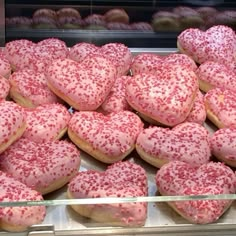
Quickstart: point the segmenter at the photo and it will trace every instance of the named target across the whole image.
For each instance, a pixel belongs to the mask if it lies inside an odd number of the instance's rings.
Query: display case
[[[125,44],[130,50],[133,56],[143,53],[150,53],[164,56],[177,52],[177,36],[185,29],[191,27],[197,27],[204,30],[216,24],[224,24],[236,29],[236,1],[223,1],[219,0],[211,1],[169,1],[147,0],[112,1],[107,0],[101,1],[97,0],[85,1],[48,1],[37,1],[23,0],[19,1],[7,0],[0,2],[0,31],[0,42],[2,47],[8,42],[19,39],[27,39],[36,42],[49,38],[58,38],[64,41],[69,48],[78,43],[83,42],[93,43],[98,46],[113,42]],[[236,231],[236,194],[161,196],[155,182],[155,177],[158,169],[142,160],[134,149],[124,160],[140,165],[146,171],[148,182],[148,196],[116,198],[118,197],[102,198],[98,197],[86,199],[69,199],[67,195],[67,185],[55,191],[44,196],[44,200],[38,201],[8,202],[0,202],[0,207],[39,206],[46,206],[46,215],[43,222],[39,225],[33,225],[25,232],[10,232],[0,231],[0,235],[19,236],[24,236],[28,235],[37,236],[90,235],[165,235],[174,236],[181,235],[185,236],[214,235],[234,236]],[[143,226],[128,227],[114,226],[107,223],[99,223],[78,214],[72,209],[70,205],[82,205],[115,204],[124,203],[129,204],[142,202],[147,203],[147,217]],[[209,224],[194,224],[190,223],[173,210],[168,204],[172,202],[195,202],[204,200],[219,201],[233,201],[230,207],[216,222]],[[104,172],[109,165],[96,160],[81,150],[81,164],[78,172],[91,170]],[[49,19],[44,15],[36,19],[35,14],[39,9],[46,9],[56,12],[63,8],[74,8],[80,15],[72,17],[73,12],[67,13],[61,21],[57,18]],[[123,9],[128,14],[115,17],[109,22],[103,16],[111,9]],[[211,134],[217,129],[208,119],[203,125]],[[210,18],[204,15],[199,11],[204,8],[214,12]],[[68,105],[69,112],[73,112],[72,108]],[[69,140],[66,134],[63,139]]]

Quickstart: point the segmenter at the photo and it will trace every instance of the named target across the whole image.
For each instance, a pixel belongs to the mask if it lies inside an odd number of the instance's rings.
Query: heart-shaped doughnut
[[[16,179],[27,185],[29,187],[36,190],[42,194],[46,194],[60,188],[64,185],[76,175],[80,166],[80,154],[76,146],[66,141],[54,141],[41,143],[37,143],[25,138],[21,138],[7,149],[0,157],[0,169],[5,172],[11,174]]]
[[[37,107],[33,109],[25,109],[26,115],[26,119],[27,127],[23,135],[23,137],[27,138],[35,142],[46,142],[59,139],[66,133],[68,124],[71,117],[70,113],[66,107],[60,104],[46,104]]]
[[[7,95],[8,96],[10,89],[10,85],[9,80],[4,77],[0,75],[0,100],[4,99],[2,100],[6,99]]]
[[[198,79],[195,73],[190,69],[184,66],[178,65],[171,65],[169,64],[164,67],[162,67],[154,74],[143,73],[135,75],[129,79],[126,84],[126,98],[131,107],[147,117],[167,126],[174,126],[184,121],[191,111],[198,88]]]
[[[176,126],[172,129],[159,127],[155,126],[144,129],[139,135],[136,142],[136,149],[141,158],[153,165],[159,168],[165,164],[171,161],[182,161],[190,164],[193,166],[199,166],[205,163],[209,162],[211,154],[209,139],[210,139],[209,133],[204,127],[199,124],[195,123],[186,122],[180,124]]]
[[[147,177],[144,169],[138,165],[127,161],[125,162],[118,162],[109,166],[107,170],[103,172],[94,171],[92,170],[79,172],[76,177],[73,178],[68,187],[68,198],[89,198],[112,197],[128,197],[147,196]],[[147,204],[142,202],[138,203],[126,203],[112,204],[78,205],[71,205],[72,208],[81,215],[92,219],[99,222],[104,222],[110,225],[125,226],[139,226],[144,225],[147,215]]]
[[[208,119],[212,121],[218,128],[230,127],[231,126],[236,126],[236,105],[235,107],[236,101],[235,92],[234,92],[230,90],[218,88],[216,88],[208,91],[204,97],[204,100]]]
[[[22,107],[10,101],[1,101],[0,104],[0,125],[1,129],[0,136],[0,153],[1,153],[7,149],[10,145],[22,136],[26,128],[26,115]]]
[[[6,50],[6,56],[15,71],[27,68],[30,69],[41,72],[45,72],[46,69],[51,62],[51,61],[55,60],[59,58],[66,58],[68,54],[68,49],[64,41],[54,38],[49,38],[36,43],[31,42],[33,41],[25,40],[16,40],[8,42],[5,46]]]
[[[212,154],[218,159],[222,161],[228,165],[234,167],[236,167],[236,128],[234,127],[230,127],[228,128],[223,128],[216,131],[211,137],[210,141]]]
[[[94,56],[86,58],[82,63],[78,63],[70,59],[64,59],[54,60],[47,70],[47,80],[49,88],[57,95],[73,107],[78,110],[96,110],[103,102],[114,84],[116,77],[116,69],[114,65],[107,59],[103,56],[99,55],[94,55]]]
[[[27,228],[35,224],[39,224],[43,221],[46,214],[46,206],[32,206],[12,207],[6,206],[0,208],[0,219],[1,229],[13,232],[18,232],[27,230]],[[7,174],[1,171],[0,172],[0,198],[2,202],[6,202],[29,201],[42,201],[43,199],[42,195],[34,190],[28,187],[24,184]]]
[[[159,70],[161,66],[164,66],[170,64],[176,64],[183,65],[196,72],[197,66],[193,60],[188,56],[184,54],[174,53],[172,53],[166,56],[161,56],[157,54],[145,53],[141,53],[139,54],[133,58],[133,61],[131,65],[131,69],[132,75],[135,75],[141,73],[151,73],[155,74],[157,70]]]
[[[34,108],[40,105],[59,102],[59,98],[48,88],[45,74],[35,71],[27,69],[26,69],[19,71],[15,72],[9,77],[9,81],[11,86],[10,91],[10,97],[17,103],[24,107]]]
[[[236,177],[233,171],[222,163],[211,162],[201,165],[198,169],[184,162],[174,161],[163,166],[156,174],[156,182],[158,190],[162,195],[172,196],[195,195],[206,195],[229,194],[234,194],[236,190]],[[193,201],[181,201],[169,202],[168,204],[183,217],[192,223],[205,224],[217,221],[220,217],[228,208],[232,202],[231,200],[197,200]]]
[[[135,114],[129,111],[122,111],[115,113],[111,113],[106,116],[101,113],[88,111],[89,112],[76,112],[73,114],[68,126],[68,134],[70,138],[78,147],[86,152],[95,158],[105,163],[113,163],[123,159],[135,148],[135,144],[137,136],[141,132],[143,128],[143,124],[140,118]]]
[[[235,67],[236,59],[236,36],[234,31],[229,27],[221,25],[217,25],[210,28],[205,32],[200,30],[201,29],[193,28],[187,29],[181,33],[178,37],[177,41],[177,45],[179,49],[182,53],[186,54],[194,59],[197,63],[201,64],[207,61],[213,61],[218,62],[223,64],[227,64],[233,68]]]

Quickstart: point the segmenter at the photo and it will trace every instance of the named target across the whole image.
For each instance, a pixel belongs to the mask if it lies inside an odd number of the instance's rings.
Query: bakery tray
[[[145,162],[134,151],[125,159],[134,162],[140,165],[146,170],[148,178],[149,196],[145,197],[130,198],[82,199],[75,200],[67,199],[66,194],[67,188],[66,186],[54,192],[44,196],[45,201],[33,202],[7,202],[0,203],[0,207],[8,206],[33,205],[47,205],[47,214],[42,224],[31,226],[27,232],[16,233],[0,232],[0,235],[15,236],[24,236],[28,235],[37,236],[70,235],[158,235],[163,235],[176,236],[180,235],[184,236],[215,235],[213,236],[222,235],[235,235],[236,229],[236,200],[230,208],[216,223],[204,225],[199,225],[191,224],[180,216],[166,204],[167,201],[209,199],[236,199],[236,194],[220,195],[216,196],[158,196],[157,189],[155,183],[155,176],[158,169]],[[144,201],[148,202],[148,213],[146,222],[144,226],[135,228],[131,227],[111,227],[105,224],[95,222],[79,215],[72,210],[68,205],[76,204],[126,202],[133,202],[136,201]],[[92,169],[95,170],[105,170],[107,165],[96,160],[84,152],[81,152],[81,162],[80,171]],[[130,48],[134,56],[140,53],[156,53],[160,55],[165,55],[177,51],[177,49],[160,49]],[[204,125],[208,130],[212,132],[216,129],[210,122],[206,121]]]

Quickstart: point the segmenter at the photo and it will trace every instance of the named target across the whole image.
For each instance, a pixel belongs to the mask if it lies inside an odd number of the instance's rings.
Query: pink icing
[[[0,75],[6,78],[8,78],[10,76],[11,72],[11,67],[10,63],[4,56],[0,56]]]
[[[127,75],[128,71],[129,71],[132,60],[133,57],[131,52],[128,47],[127,48],[124,44],[118,43],[111,43],[103,45],[98,52],[103,56],[107,57],[113,63],[117,69],[117,76]]]
[[[42,73],[30,70],[24,70],[15,72],[10,76],[9,81],[11,85],[10,96],[14,97],[14,91],[16,90],[22,96],[31,103],[32,103],[33,108],[39,105],[50,103],[55,103],[59,101],[58,97],[48,88],[45,75]]]
[[[215,89],[209,90],[206,94],[204,98],[204,101],[207,107],[212,113],[216,115],[223,127],[226,127],[235,126],[236,122],[236,99],[235,94],[233,91],[224,89],[216,88]]]
[[[199,78],[199,80],[203,81],[209,84],[213,87],[219,87],[224,89],[228,89],[233,91],[236,92],[236,73],[230,66],[220,63],[211,61],[207,61],[200,65],[197,71],[197,74]]]
[[[46,206],[23,206],[21,207],[0,207],[0,215],[1,221],[5,222],[8,224],[15,226],[19,226],[26,227],[30,226],[34,224],[38,224],[42,222],[46,214]],[[38,200],[39,201],[43,200],[42,196],[38,193],[17,180],[11,177],[4,172],[0,171],[0,183],[1,181],[0,190],[0,202],[30,201],[34,201]]]
[[[7,143],[12,136],[17,133],[18,130],[24,125],[25,121],[25,114],[23,108],[16,104],[12,102],[8,101],[3,101],[1,102],[0,103],[0,124],[3,124],[1,125],[0,134],[0,144],[4,144]]]
[[[217,25],[210,28],[205,32],[198,29],[193,29],[191,28],[184,31],[178,36],[178,42],[181,52],[182,50],[196,61],[201,64],[207,61],[213,61],[227,64],[233,68],[235,67],[236,59],[236,36],[234,31],[229,27],[221,25]]]
[[[33,109],[25,109],[26,113],[26,119],[27,127],[23,135],[23,137],[27,138],[35,142],[42,142],[51,141],[59,138],[58,137],[58,136],[63,129],[67,129],[67,126],[71,116],[67,108],[60,104],[45,104],[47,105],[42,105],[37,107]]]
[[[0,75],[0,99],[4,99],[8,96],[10,89],[10,84],[8,80],[9,79],[7,79],[4,77]]]
[[[217,130],[212,136],[210,142],[211,140],[211,147],[213,155],[218,156],[218,155],[223,157],[228,160],[232,161],[236,161],[236,128],[230,127],[229,128],[225,128]]]
[[[201,165],[199,168],[195,168],[188,164],[183,162],[175,161],[176,162],[171,162],[163,166],[156,174],[156,183],[159,190],[163,195],[170,195],[174,196],[179,195],[203,195],[214,194],[212,195],[221,194],[234,194],[236,189],[236,177],[233,171],[228,167],[221,163],[216,163],[212,162]],[[227,200],[200,200],[198,201],[185,201],[173,202],[174,207],[186,218],[193,223],[198,223],[202,224],[211,223],[217,220],[224,212],[231,201]]]
[[[132,110],[132,108],[131,108],[126,100],[125,93],[126,83],[130,76],[121,76],[116,79],[115,83],[111,89],[110,92],[103,103],[101,107],[102,109],[105,113],[118,112],[124,110]]]
[[[206,110],[204,102],[204,96],[201,92],[200,90],[199,90],[196,95],[193,106],[188,116],[185,121],[189,122],[193,122],[201,124],[203,124],[206,119]]]
[[[123,111],[116,113],[112,113],[107,116],[97,112],[91,112],[77,112],[73,114],[69,124],[68,128],[72,130],[79,138],[84,140],[90,144],[95,150],[98,149],[103,153],[112,157],[116,157],[121,155],[129,150],[135,143],[137,137],[139,133],[143,128],[143,124],[139,117],[135,114],[129,111]]]
[[[76,44],[70,49],[68,57],[73,60],[78,62],[82,62],[87,56],[91,56],[94,53],[98,52],[99,49],[100,48],[91,43],[81,42],[83,43],[78,43]]]
[[[91,170],[87,171],[79,172],[77,176],[70,182],[68,189],[72,194],[74,198],[89,198],[112,197],[126,197],[147,196],[147,179],[145,171],[142,167],[130,162],[126,161],[124,162],[119,162],[109,166],[105,172],[99,172]],[[101,211],[109,211],[109,213],[119,221],[128,226],[137,225],[141,225],[145,222],[147,215],[147,203],[130,203],[108,204],[102,204],[90,205],[87,207]]]
[[[167,128],[163,128],[155,126],[144,129],[139,135],[137,139],[136,145],[140,147],[143,151],[154,158],[169,161],[182,161],[190,164],[193,166],[199,166],[205,163],[209,162],[211,154],[209,140],[210,137],[208,131],[202,126],[196,123],[187,122],[178,125],[171,129]]]
[[[191,70],[184,66],[178,65],[166,65],[154,74],[148,74],[144,73],[135,75],[127,81],[126,90],[126,98],[128,102],[134,109],[159,122],[166,125],[171,126],[177,125],[185,120],[189,114],[192,107],[195,95],[198,90],[198,79],[195,73]]]
[[[36,143],[30,140],[25,138],[21,138],[7,149],[1,156],[0,161],[0,166],[1,170],[10,174],[15,178],[30,187],[34,189],[44,188],[47,187],[57,180],[61,178],[69,176],[73,173],[77,173],[80,163],[80,154],[77,148],[73,144],[66,141],[53,141],[42,143]]]
[[[47,74],[47,79],[49,84],[53,87],[57,89],[62,94],[56,94],[59,96],[63,95],[67,97],[71,100],[77,104],[70,104],[70,101],[66,101],[71,105],[74,105],[76,109],[81,110],[95,110],[102,104],[106,97],[109,93],[115,81],[116,77],[116,69],[110,61],[102,56],[96,54],[95,56],[87,58],[80,64],[70,59],[58,60],[54,60],[48,69]]]

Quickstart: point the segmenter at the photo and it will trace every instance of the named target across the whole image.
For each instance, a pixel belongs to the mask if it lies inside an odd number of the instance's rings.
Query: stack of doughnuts
[[[132,197],[148,196],[147,173],[142,167],[129,160],[130,157],[139,158],[158,169],[155,182],[160,195],[184,195],[231,194],[236,192],[236,176],[229,166],[236,167],[235,144],[234,146],[236,113],[233,83],[235,70],[235,35],[229,27],[217,26],[204,33],[192,29],[180,34],[178,43],[181,53],[174,53],[167,56],[161,56],[149,53],[145,53],[133,56],[129,48],[120,43],[110,43],[100,46],[88,43],[78,43],[69,50],[63,41],[54,38],[41,41],[37,43],[22,39],[7,43],[5,51],[1,53],[2,63],[0,74],[5,94],[0,97],[0,171],[21,186],[22,191],[32,192],[34,196],[24,199],[24,192],[17,199],[8,197],[6,201],[25,200],[41,200],[46,195],[66,185],[69,198]],[[77,213],[92,220],[110,225],[127,226],[144,226],[147,218],[147,203],[122,203],[120,204],[94,204],[71,206]],[[177,202],[169,205],[190,222],[199,224],[215,222],[230,206],[232,202],[221,200],[215,212],[211,210],[218,205],[212,200],[197,203]],[[19,221],[17,228],[14,223],[2,228],[11,231],[25,230],[30,225],[42,222],[45,215],[45,208],[35,207],[30,221],[26,225]],[[97,162],[102,162],[105,171],[95,171],[93,167],[85,171],[80,171],[82,152],[86,153]],[[205,126],[206,116],[219,130],[212,135]],[[60,13],[62,18],[69,14],[66,9]],[[213,180],[213,176],[219,185],[224,183],[225,187],[217,187]],[[7,211],[0,210],[0,214],[6,217]],[[224,63],[229,59],[233,60],[229,66]],[[208,213],[201,208],[206,204]],[[213,156],[220,160],[212,162]],[[222,38],[222,42],[217,42],[217,37]],[[36,216],[40,208],[41,215]],[[195,219],[190,210],[194,210]]]

